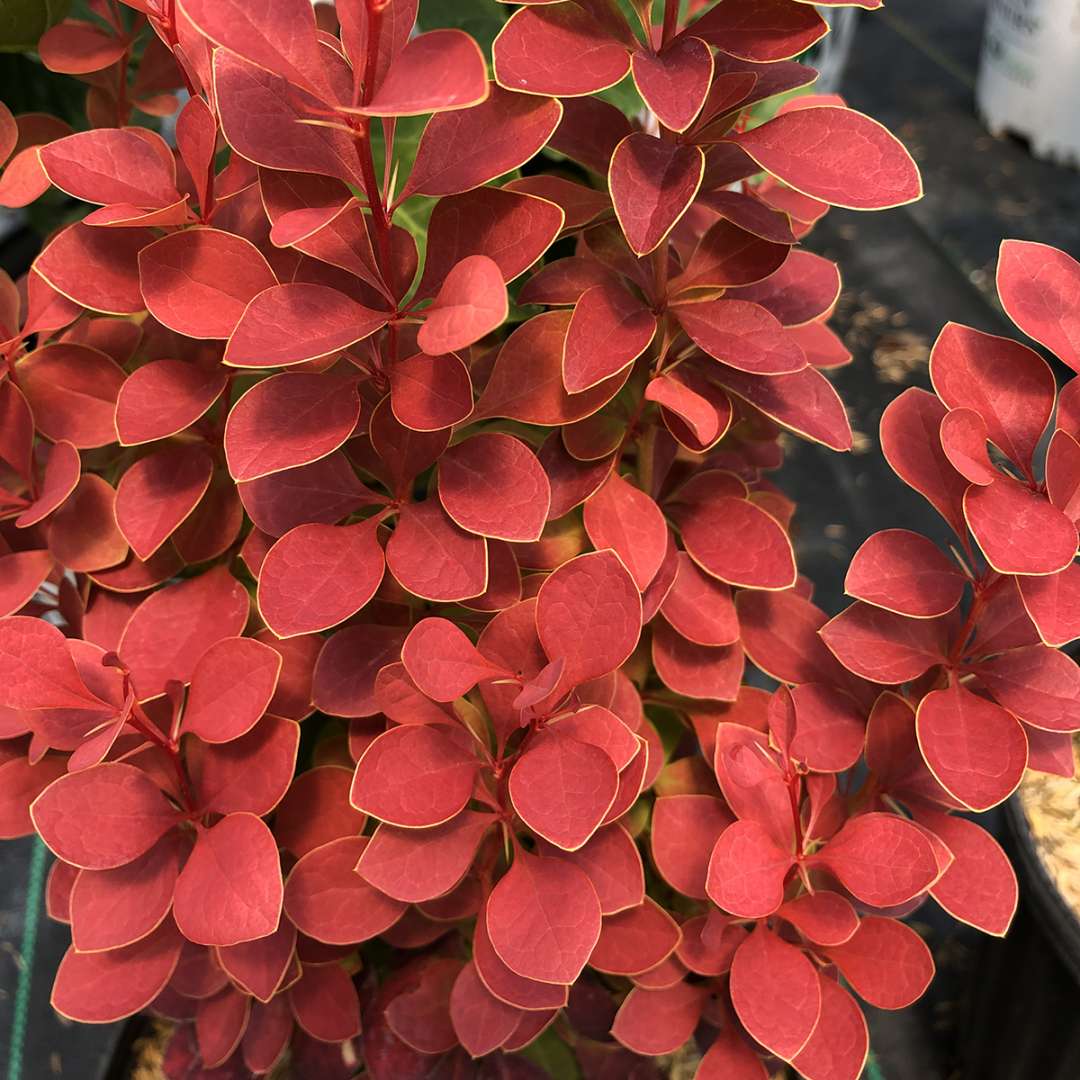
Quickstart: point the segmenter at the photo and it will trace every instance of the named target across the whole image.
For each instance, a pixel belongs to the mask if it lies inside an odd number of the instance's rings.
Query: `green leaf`
[[[464,30],[477,41],[485,55],[490,58],[491,43],[514,8],[487,0],[423,0],[418,21],[421,30],[441,28],[455,28]]]
[[[520,1056],[524,1057],[545,1070],[549,1076],[558,1080],[580,1080],[582,1074],[570,1047],[550,1028],[521,1052]]]
[[[640,116],[645,108],[644,103],[630,75],[626,77],[614,86],[599,92],[596,96],[613,104],[628,116],[632,118]]]
[[[70,9],[70,0],[0,0],[0,52],[21,52],[35,49],[40,38],[47,29],[62,19]]]

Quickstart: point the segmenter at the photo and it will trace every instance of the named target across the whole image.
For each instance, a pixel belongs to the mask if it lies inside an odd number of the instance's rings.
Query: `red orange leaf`
[[[409,675],[421,691],[436,701],[450,702],[466,693],[482,678],[489,678],[500,673],[501,669],[487,661],[457,626],[448,620],[439,618],[425,618],[415,624],[405,639],[401,653],[403,663]]]
[[[464,531],[446,513],[436,498],[406,506],[401,513],[386,548],[387,566],[399,584],[413,594],[433,600],[455,602],[483,595],[488,585],[487,545],[484,538]]]
[[[501,271],[497,263],[485,254],[465,257],[449,271],[431,305],[426,311],[426,318],[417,336],[417,343],[422,350],[430,355],[439,355],[464,349],[498,328],[506,318],[508,311],[508,299]]]
[[[365,115],[394,117],[415,115],[468,108],[484,101],[488,92],[487,74],[483,56],[474,40],[462,30],[442,29],[414,36],[391,62],[371,99],[354,110]]]
[[[363,179],[352,136],[336,127],[303,122],[325,116],[325,104],[301,87],[224,49],[216,49],[213,56],[213,76],[223,135],[231,147],[245,158],[264,167],[292,171],[315,171],[360,186]]]
[[[1077,550],[1077,530],[1075,524],[1043,496],[1010,477],[1002,475],[986,486],[972,485],[964,495],[963,508],[967,524],[990,565],[1000,573],[1025,574],[1053,574],[1062,570],[1072,562]]]
[[[662,877],[674,888],[685,895],[698,899],[705,899],[707,870],[712,850],[718,838],[734,819],[720,799],[707,795],[685,794],[659,797],[654,804],[650,841],[653,860]]]
[[[31,353],[18,365],[19,385],[32,409],[38,429],[52,440],[66,440],[79,448],[93,448],[112,442],[116,436],[113,418],[119,392],[125,380],[123,370],[101,350],[80,344],[55,342]]]
[[[478,973],[474,962],[465,965],[457,976],[449,1000],[449,1013],[456,1039],[474,1059],[491,1053],[506,1042],[523,1018],[522,1011],[497,998],[485,985]]]
[[[366,837],[343,837],[329,842],[307,853],[293,868],[286,884],[284,904],[286,913],[301,932],[327,944],[352,944],[376,936],[394,924],[406,909],[404,904],[381,893],[354,871],[368,843]]]
[[[1066,253],[1043,244],[1016,240],[1005,240],[1001,246],[996,280],[999,298],[1006,312],[1017,326],[1030,337],[1044,345],[1074,370],[1080,370],[1080,324],[1077,313],[1077,298],[1080,293],[1080,266]]]
[[[412,828],[433,826],[448,821],[464,807],[470,797],[478,762],[441,728],[430,725],[409,725],[392,729],[379,737],[370,745],[357,765],[350,797],[353,806],[387,823]]]
[[[847,943],[827,949],[827,955],[838,967],[846,980],[865,1001],[879,1008],[892,1009],[904,1008],[919,998],[931,981],[934,973],[934,963],[929,950],[915,931],[893,919],[867,915],[862,918],[858,931]]]
[[[938,878],[938,867],[931,844],[919,829],[904,819],[889,813],[868,813],[850,819],[814,858],[833,872],[850,892],[865,903],[878,908],[899,906],[924,892]]]
[[[473,414],[474,420],[501,416],[529,423],[551,426],[568,424],[593,414],[612,398],[624,384],[629,373],[628,369],[607,379],[590,389],[574,395],[568,394],[563,384],[562,362],[565,338],[571,316],[569,312],[554,311],[540,314],[520,325],[510,336],[499,351],[494,367]]]
[[[230,336],[223,362],[237,367],[256,368],[290,365],[333,355],[362,340],[382,327],[388,319],[388,313],[376,311],[358,304],[343,293],[323,285],[293,282],[282,285],[272,285],[251,299]]]
[[[471,865],[481,840],[493,823],[492,815],[465,810],[443,824],[423,829],[402,828],[381,824],[364,850],[356,867],[357,873],[371,885],[392,898],[408,903],[424,902],[443,895],[459,884]]]
[[[921,807],[917,816],[919,823],[930,829],[948,848],[955,859],[931,889],[931,894],[943,908],[956,918],[994,936],[1004,936],[1010,925],[1018,903],[1018,886],[1016,876],[1007,857],[996,840],[980,826],[968,820]]]
[[[940,333],[931,352],[930,372],[935,391],[949,409],[965,408],[974,410],[986,423],[988,436],[1008,458],[1025,468],[1030,467],[1034,451],[1053,410],[1056,390],[1054,377],[1048,365],[1035,351],[1009,339],[988,334],[954,323],[948,323]]]
[[[150,849],[131,863],[110,870],[83,870],[76,879],[69,898],[73,945],[81,952],[96,952],[126,947],[153,932],[167,916],[172,905],[174,885],[191,845],[178,830],[170,830]]]
[[[495,39],[492,52],[496,81],[505,88],[520,92],[570,97],[590,94],[619,82],[629,71],[630,59],[626,46],[612,40],[587,10],[569,2],[526,8],[514,13]]]
[[[1037,577],[1027,576],[1015,578],[1026,611],[1037,628],[1041,639],[1049,646],[1060,647],[1080,636],[1080,565],[1074,563],[1057,574]]]
[[[541,858],[518,851],[510,869],[500,880],[490,894],[486,915],[487,931],[496,955],[515,973],[538,982],[569,984],[579,976],[599,937],[601,928],[600,906],[594,888],[581,870],[560,859]]]
[[[775,117],[761,126],[729,138],[767,171],[800,192],[830,204],[858,210],[883,209],[915,201],[922,196],[922,185],[917,167],[901,143],[877,122],[854,110],[832,105],[799,109]]]
[[[838,893],[821,890],[814,893],[806,893],[782,905],[778,913],[813,943],[824,945],[841,944],[851,938],[858,929],[859,920],[853,905]]]
[[[808,1043],[793,1060],[793,1064],[807,1080],[854,1080],[861,1075],[869,1050],[869,1034],[866,1021],[860,1008],[848,992],[825,974],[819,973],[822,998],[822,1006],[818,1024]]]
[[[257,817],[248,813],[235,813],[222,818],[217,824],[199,834],[196,844],[177,881],[174,903],[174,914],[178,927],[188,940],[208,945],[227,946],[268,936],[277,929],[281,913],[283,887],[277,847],[269,828]]]
[[[793,854],[777,846],[764,826],[753,820],[734,821],[719,837],[710,857],[706,888],[710,898],[723,910],[743,918],[764,918],[774,913],[783,901],[785,877],[793,862]]]
[[[312,524],[295,527],[272,546],[265,559],[260,572],[258,594],[259,609],[270,628],[280,637],[292,637],[325,629],[338,624],[365,606],[376,592],[384,575],[384,556],[377,537],[374,519],[349,526]],[[333,590],[314,584],[320,580],[333,583]]]
[[[60,778],[43,792],[31,806],[31,817],[39,834],[52,851],[67,862],[89,870],[109,870],[130,863],[152,847],[178,819],[177,813],[145,773],[129,764],[105,763]]]
[[[57,1012],[70,1019],[87,1023],[115,1022],[142,1010],[153,1001],[169,981],[177,965],[183,940],[171,920],[167,920],[154,934],[123,949],[79,954],[71,946],[60,961],[50,1000]]]
[[[945,690],[932,691],[918,706],[916,725],[919,746],[930,770],[948,792],[971,809],[986,810],[1007,798],[1019,784],[1028,761],[1027,739],[1019,721],[1006,710],[956,684]]]
[[[667,548],[668,530],[662,512],[651,498],[616,472],[611,472],[602,486],[586,500],[584,511],[584,525],[594,547],[598,549],[610,548],[615,551],[632,575],[639,590],[644,591],[660,569]]]
[[[257,294],[277,283],[267,261],[254,245],[241,237],[217,229],[195,228],[165,236],[139,251],[140,288],[147,307],[158,321],[181,334],[197,338],[227,338],[233,333],[247,305]]]
[[[122,315],[138,313],[145,308],[140,287],[138,258],[142,250],[154,240],[154,233],[147,229],[100,229],[77,222],[55,236],[34,262],[34,270],[58,293],[77,304],[107,314]]]
[[[796,571],[790,541],[780,524],[766,512],[747,500],[730,495],[701,497],[679,505],[674,512],[687,552],[702,569],[713,576],[731,584],[750,588],[786,589],[795,583]]]
[[[579,556],[562,565],[547,578],[540,589],[536,613],[537,631],[550,660],[565,660],[564,679],[571,686],[616,670],[629,656],[637,643],[641,621],[640,595],[631,575],[613,552],[606,550]]]
[[[216,367],[206,368],[180,360],[166,358],[151,361],[128,376],[120,387],[115,403],[115,430],[122,445],[134,445],[164,438],[177,433],[196,421],[211,407],[226,385],[227,375]]]
[[[796,434],[823,444],[835,450],[851,450],[852,433],[842,402],[829,381],[820,372],[808,367],[792,374],[765,376],[754,375],[725,367],[717,374],[717,380],[727,389]]]
[[[556,99],[513,93],[492,84],[486,101],[470,109],[434,115],[424,129],[410,176],[403,189],[402,197],[412,194],[449,195],[466,192],[521,166],[545,145],[562,118],[562,106]]]
[[[800,371],[808,366],[805,356],[793,339],[784,334],[781,324],[763,306],[743,300],[722,299],[680,305],[674,310],[679,323],[695,343],[709,355],[730,367],[753,374],[766,375],[781,375]]]
[[[966,480],[956,472],[941,449],[938,433],[947,410],[935,396],[919,388],[911,387],[890,402],[882,415],[880,433],[882,451],[889,465],[902,481],[924,496],[945,519],[958,535],[963,535],[966,528],[961,503],[968,485]]]
[[[817,973],[810,962],[800,950],[782,940],[762,924],[758,926],[736,952],[731,971],[731,998],[736,1013],[748,1033],[766,1048],[785,1060],[795,1057],[808,1043],[821,1013],[822,997]]]
[[[275,691],[282,666],[282,658],[274,649],[251,638],[224,638],[206,650],[196,663],[184,712],[182,730],[194,733],[207,743],[223,743],[243,735],[253,727],[265,711]]]
[[[976,670],[980,678],[999,703],[1025,723],[1042,730],[1066,732],[1080,730],[1080,667],[1071,657],[1060,651],[1039,645],[1015,649],[980,664]]]
[[[939,432],[942,449],[950,464],[966,479],[972,483],[984,486],[993,482],[1000,474],[990,460],[987,447],[988,431],[985,420],[974,409],[958,408],[943,415]]]
[[[244,481],[313,462],[333,452],[352,434],[361,411],[355,379],[345,375],[288,372],[276,375],[255,384],[232,408],[225,429],[225,452],[231,475],[235,480]]]
[[[826,317],[832,312],[840,293],[841,283],[838,267],[834,262],[813,253],[799,249],[792,251],[781,267],[761,281],[732,291],[730,296],[761,305],[786,327],[804,327],[814,320]]]
[[[121,478],[116,492],[115,511],[117,525],[137,557],[144,561],[150,558],[191,514],[208,489],[213,471],[213,459],[201,446],[178,445],[163,449],[140,459],[127,470]]]
[[[405,427],[420,431],[438,431],[452,426],[467,418],[473,409],[473,389],[468,370],[462,361],[453,354],[432,357],[424,353],[418,353],[393,365],[388,374],[391,390],[391,405],[395,418]]]
[[[495,433],[482,433],[457,444],[442,455],[439,466],[439,498],[445,511],[463,529],[480,535],[512,541],[533,541],[539,538],[548,515],[550,487],[546,474],[536,457],[525,444],[510,435]]]
[[[618,778],[615,766],[609,755],[601,748],[566,735],[556,728],[528,749],[517,761],[510,774],[508,790],[515,810],[529,828],[559,848],[569,851],[580,849],[599,827],[615,798],[618,787]]]
[[[827,623],[820,631],[821,638],[840,662],[857,675],[874,682],[889,684],[905,682],[919,677],[932,666],[945,660],[947,651],[946,628],[941,619],[914,619],[857,601]]]
[[[963,595],[965,579],[954,564],[927,538],[904,529],[889,529],[875,534],[865,541],[852,558],[845,580],[845,591],[851,596],[902,615],[927,618],[945,614],[954,609]]]
[[[292,82],[319,92],[327,90],[324,70],[325,64],[316,34],[316,26],[311,9],[300,0],[287,0],[283,3],[258,3],[251,5],[233,0],[182,0],[183,11],[201,33],[214,43],[238,54],[267,70],[283,76]]]
[[[217,566],[199,575],[164,587],[144,599],[126,625],[118,647],[120,658],[131,671],[140,701],[162,694],[169,679],[189,682],[198,658],[216,641],[240,634],[246,624],[250,606],[247,592],[224,566]]]

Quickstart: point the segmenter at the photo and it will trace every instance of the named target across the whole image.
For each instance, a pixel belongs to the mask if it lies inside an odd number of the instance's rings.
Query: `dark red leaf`
[[[639,256],[647,254],[659,246],[689,207],[698,191],[704,171],[704,156],[699,148],[666,141],[641,132],[627,136],[614,150],[609,169],[608,182],[615,212],[630,249]]]
[[[576,394],[593,387],[621,371],[633,362],[650,345],[656,330],[656,317],[621,285],[600,284],[587,289],[578,300],[568,327],[563,355],[563,383],[569,393]]]
[[[745,60],[771,62],[799,55],[828,32],[828,26],[814,10],[805,6],[796,7],[782,0],[752,0],[746,3],[724,9],[720,7],[712,8],[700,19],[691,25],[688,32],[703,39],[723,52]]]
[[[673,1053],[690,1038],[699,1021],[706,992],[703,986],[680,982],[667,989],[651,991],[638,988],[633,989],[621,1005],[612,1026],[612,1035],[627,1048],[644,1055],[660,1055]]]

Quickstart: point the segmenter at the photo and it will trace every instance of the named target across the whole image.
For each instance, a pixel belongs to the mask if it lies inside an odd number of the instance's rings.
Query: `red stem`
[[[665,0],[661,42],[661,50],[667,46],[675,35],[678,26],[679,0]]]
[[[129,718],[129,723],[146,738],[165,752],[169,759],[177,778],[178,785],[186,810],[190,813],[195,811],[196,803],[193,790],[181,757],[178,742],[163,735],[146,714],[139,704],[135,703]]]

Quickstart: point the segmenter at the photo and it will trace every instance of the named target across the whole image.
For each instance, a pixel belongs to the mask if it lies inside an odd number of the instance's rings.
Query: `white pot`
[[[1028,138],[1034,156],[1080,164],[1080,0],[990,0],[976,91],[977,106],[987,126],[996,134],[1008,132]]]

